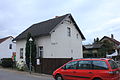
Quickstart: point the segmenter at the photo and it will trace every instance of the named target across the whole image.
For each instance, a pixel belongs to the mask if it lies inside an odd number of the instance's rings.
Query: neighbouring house
[[[93,57],[94,58],[98,58],[99,56],[99,50],[102,46],[102,44],[96,43],[94,44],[92,44],[84,45],[83,50],[84,55],[82,56],[85,58]]]
[[[11,58],[16,55],[16,46],[15,42],[11,41],[14,39],[12,36],[7,36],[9,37],[1,38],[0,41],[0,59],[5,58]]]
[[[105,36],[101,39],[101,43],[102,42],[106,40],[113,44],[114,48],[114,50],[115,52],[110,55],[107,56],[111,56],[114,60],[120,60],[120,50],[119,45],[120,47],[120,42],[115,39],[114,40],[114,36],[115,35],[111,34],[111,38],[106,36]]]
[[[113,34],[111,34],[111,38],[106,36],[103,37],[100,41],[102,42],[106,40],[110,42],[110,43],[114,43],[113,44],[116,49],[120,44],[120,42],[115,39],[114,38]]]
[[[113,34],[111,34],[111,38],[106,36],[105,36],[101,39],[99,43],[95,43],[86,45],[84,45],[84,49],[83,54],[84,52],[84,57],[99,57],[99,53],[101,53],[99,51],[101,48],[103,44],[100,42],[107,41],[113,44],[113,48],[114,52],[118,54],[115,54],[115,57],[112,53],[110,54],[114,56],[114,60],[116,56],[117,59],[119,55],[120,57],[120,49],[119,45],[120,47],[120,42],[115,39],[114,38]]]
[[[37,56],[36,54],[37,61],[36,70],[37,72],[51,74],[53,70],[54,70],[62,65],[66,62],[72,59],[83,58],[82,41],[86,39],[85,38],[78,26],[73,18],[71,14],[65,14],[67,15],[59,16],[58,16],[52,19],[35,24],[34,24],[24,31],[19,35],[15,38],[17,51],[17,61],[21,60],[25,61],[25,56],[26,38],[28,33],[30,33],[35,37],[35,41],[37,49]]]

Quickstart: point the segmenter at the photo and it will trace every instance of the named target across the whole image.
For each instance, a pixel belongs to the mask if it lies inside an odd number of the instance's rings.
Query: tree
[[[97,36],[96,40],[94,37],[94,43],[96,43],[100,42],[99,38]]]
[[[106,57],[106,54],[110,54],[114,52],[114,47],[113,43],[111,43],[107,40],[103,40],[105,41],[101,42],[102,45],[100,49],[99,50],[99,56],[102,57]]]
[[[32,63],[31,61],[33,67],[35,67],[36,63],[36,46],[34,37],[31,36],[31,33],[28,33],[27,36],[26,48],[25,51],[26,49],[25,53],[26,51],[25,56],[26,63],[28,67],[29,69],[30,67],[29,65],[30,61],[30,45],[31,47],[31,59]],[[30,43],[29,39],[32,38],[34,40]]]

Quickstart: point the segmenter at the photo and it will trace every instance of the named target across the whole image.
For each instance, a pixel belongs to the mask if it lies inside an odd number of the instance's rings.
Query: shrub
[[[1,66],[4,67],[12,67],[13,65],[13,63],[12,58],[2,58],[1,61]]]
[[[17,69],[21,71],[24,71],[25,69],[25,62],[23,61],[18,61],[16,65]]]

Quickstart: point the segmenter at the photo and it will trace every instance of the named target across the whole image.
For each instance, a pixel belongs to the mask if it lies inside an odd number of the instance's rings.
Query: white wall
[[[69,58],[73,57],[74,59],[77,58],[81,58],[83,57],[82,46],[82,39],[80,35],[77,30],[72,23],[70,25],[70,23],[65,21],[63,24],[61,24],[57,27],[56,28],[52,33],[51,36],[49,36],[41,37],[36,40],[37,48],[39,47],[37,46],[43,46],[44,51],[43,56],[45,58]],[[70,27],[71,29],[71,36],[70,38],[67,34],[67,27]],[[78,34],[78,38],[77,40],[76,34]]]
[[[41,37],[39,37],[35,39],[36,41],[37,52],[38,52],[38,48],[39,46],[43,46],[43,58],[69,58],[73,57],[74,59],[78,58],[82,58],[83,57],[82,46],[82,40],[81,36],[77,30],[74,26],[72,22],[71,25],[69,22],[65,21],[64,20],[63,24],[58,25],[55,30],[50,34],[52,35]],[[22,41],[18,41],[16,42],[17,46],[17,59],[21,58],[20,57],[20,48],[24,48],[23,54],[24,52],[24,59],[22,60],[25,60],[25,47],[26,41],[24,40],[20,40]],[[70,27],[71,29],[71,36],[70,38],[67,34],[67,27]],[[78,34],[78,38],[77,39],[76,34]]]
[[[0,59],[3,58],[11,58],[14,51],[15,53],[16,51],[16,44],[12,42],[13,38],[11,37],[9,38],[0,44]],[[12,44],[12,49],[9,49],[9,45]]]
[[[51,45],[52,49],[52,53],[51,51],[52,57],[51,55],[50,57],[61,58],[69,58],[73,57],[74,59],[77,58],[81,58],[83,57],[82,46],[82,39],[80,35],[76,28],[74,27],[73,23],[70,24],[69,22],[65,21],[64,20],[63,24],[60,24],[56,29],[53,33],[52,31],[51,38],[51,43],[56,43],[53,45]],[[67,27],[71,28],[71,36],[70,38],[67,34]],[[76,34],[79,34],[78,38],[77,40]],[[46,57],[48,57],[50,56],[47,56],[46,54]],[[66,19],[69,20],[70,22],[70,19]]]
[[[21,41],[16,41],[16,60],[19,61],[19,60],[22,61],[22,60],[25,61],[25,52],[26,40],[19,40]],[[23,59],[20,59],[20,48],[23,48]]]
[[[50,36],[43,36],[45,37],[40,37],[36,39],[37,52],[38,54],[38,48],[39,46],[43,46],[43,57],[45,58],[47,56],[51,57],[50,56],[52,55],[51,52],[52,51],[51,42]]]

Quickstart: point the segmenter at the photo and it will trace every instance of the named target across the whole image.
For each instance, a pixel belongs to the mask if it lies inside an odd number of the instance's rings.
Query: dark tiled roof
[[[115,44],[120,45],[120,42],[114,39],[115,38],[109,38],[111,37],[104,36],[101,40],[101,41],[105,38],[109,39],[110,40],[115,43]]]
[[[84,45],[85,49],[97,49],[101,48],[102,44],[96,43],[94,44]]]
[[[34,24],[23,32],[17,36],[14,40],[18,40],[25,39],[26,38],[28,33],[29,33],[33,34],[31,35],[35,37],[42,36],[44,36],[49,35],[52,30],[60,23],[67,17],[71,17],[71,18],[75,24],[75,26],[79,32],[82,37],[82,39],[85,39],[84,35],[82,33],[75,22],[72,16],[70,15],[72,14],[68,14],[58,17],[45,21],[35,24]]]
[[[13,36],[7,36],[9,37],[1,38],[0,40],[0,44],[9,38]]]

